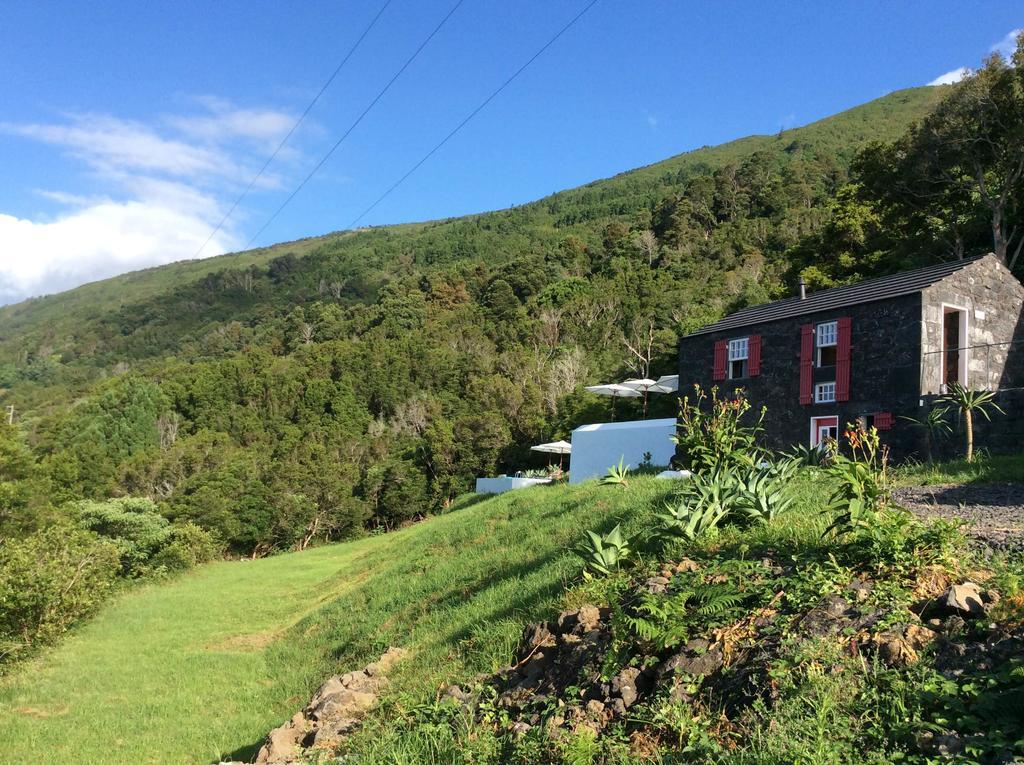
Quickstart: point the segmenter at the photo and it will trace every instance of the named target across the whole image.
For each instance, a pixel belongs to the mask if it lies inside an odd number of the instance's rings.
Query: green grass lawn
[[[894,473],[894,479],[899,484],[918,486],[981,483],[1004,481],[1024,481],[1024,454],[1004,455],[990,455],[980,454],[971,464],[962,459],[931,464],[921,463],[899,467]]]
[[[216,563],[172,582],[141,587],[120,597],[59,646],[23,666],[0,683],[0,722],[3,763],[207,763],[231,756],[249,758],[266,732],[296,711],[326,675],[365,665],[391,644],[410,648],[414,654],[395,671],[396,688],[418,695],[476,672],[492,671],[510,658],[524,622],[547,616],[561,605],[565,587],[577,578],[580,566],[571,551],[587,528],[606,529],[619,520],[632,527],[672,488],[670,482],[638,477],[626,489],[596,485],[541,487],[482,500],[464,498],[457,510],[395,533],[262,560]]]

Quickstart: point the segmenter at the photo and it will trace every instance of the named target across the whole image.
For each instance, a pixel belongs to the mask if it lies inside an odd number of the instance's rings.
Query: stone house
[[[1007,391],[1006,403],[1013,410],[997,435],[1010,448],[1020,448],[1024,433],[1009,432],[1023,427],[1024,402],[1009,394],[1024,384],[1024,318],[1024,287],[993,254],[937,265],[807,294],[802,286],[798,296],[738,311],[681,339],[679,349],[680,397],[687,394],[695,383],[706,389],[716,385],[727,394],[740,387],[755,407],[767,406],[765,439],[772,447],[785,449],[797,444],[819,445],[826,437],[836,437],[849,422],[876,427],[897,457],[919,452],[921,432],[901,417],[917,417],[954,381],[973,389]]]

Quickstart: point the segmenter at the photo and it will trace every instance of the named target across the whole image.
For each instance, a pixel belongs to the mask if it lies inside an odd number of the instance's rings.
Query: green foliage
[[[657,531],[658,535],[665,539],[682,539],[688,541],[693,541],[717,528],[719,524],[727,516],[729,508],[717,503],[701,503],[694,494],[684,494],[672,502],[665,504],[664,511],[657,516],[660,525]]]
[[[584,560],[586,572],[607,576],[618,570],[633,557],[633,552],[630,539],[623,534],[621,526],[617,524],[611,531],[604,535],[600,535],[593,531],[586,531],[586,542],[577,549],[577,554]]]
[[[952,429],[947,419],[949,412],[949,406],[937,405],[928,408],[920,418],[901,416],[900,419],[907,421],[924,436],[926,457],[929,463],[933,463],[933,454],[934,448],[938,441],[952,433]]]
[[[110,540],[117,548],[120,559],[122,576],[133,578],[156,572],[171,572],[184,570],[198,563],[213,559],[220,550],[209,533],[191,523],[174,526],[160,514],[156,505],[150,499],[125,497],[103,501],[85,500],[72,504],[79,525],[103,538]]]
[[[866,531],[870,533],[877,524],[881,513],[889,502],[889,491],[887,473],[887,451],[880,443],[877,430],[873,427],[865,432],[850,424],[844,434],[852,453],[852,458],[835,451],[829,471],[836,483],[826,512],[834,513],[835,517],[825,534],[834,532],[840,536]]]
[[[0,547],[0,662],[20,655],[38,645],[52,642],[76,622],[95,611],[112,589],[119,567],[119,555],[115,546],[89,532],[61,526],[52,526],[19,540],[9,541]]]
[[[396,527],[446,507],[479,476],[529,467],[527,445],[608,415],[580,391],[590,381],[627,375],[624,338],[653,318],[653,373],[673,370],[678,336],[733,309],[783,292],[790,249],[822,224],[856,148],[873,139],[892,140],[941,97],[935,88],[899,93],[815,125],[694,152],[509,210],[423,224],[367,229],[117,277],[63,294],[0,309],[0,382],[4,403],[15,403],[42,468],[30,493],[36,506],[17,511],[25,519],[43,518],[50,503],[128,495],[152,496],[175,521],[191,521],[216,534],[233,553],[256,555],[357,536],[367,529]],[[654,397],[651,414],[671,416],[672,397]],[[638,417],[638,402],[623,401],[619,414]],[[35,527],[17,522],[18,535]]]
[[[629,466],[624,464],[624,458],[620,458],[619,464],[609,468],[607,473],[601,480],[602,485],[617,485],[624,488],[628,485]]]
[[[694,397],[686,396],[681,399],[679,418],[674,441],[680,448],[685,462],[693,472],[715,471],[720,468],[753,467],[761,461],[765,453],[756,443],[763,429],[761,424],[765,413],[762,409],[758,418],[750,423],[747,415],[751,409],[749,401],[738,390],[732,398],[719,397],[717,385],[707,393],[696,385]]]
[[[972,462],[974,458],[974,440],[973,417],[975,413],[981,414],[988,420],[992,419],[989,413],[990,408],[1001,414],[1005,414],[1004,410],[995,402],[996,392],[992,391],[972,391],[959,383],[955,382],[949,385],[949,390],[942,400],[955,409],[963,416],[965,424],[965,435],[966,441],[965,458],[968,463]]]

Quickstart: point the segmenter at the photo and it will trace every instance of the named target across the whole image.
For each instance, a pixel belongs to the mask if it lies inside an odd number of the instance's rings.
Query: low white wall
[[[667,466],[675,453],[675,445],[670,438],[675,434],[676,419],[663,419],[592,424],[582,426],[574,430],[571,437],[572,448],[570,468],[570,483],[574,484],[605,475],[610,467],[623,460],[625,465],[636,468],[640,465],[646,452],[650,452],[652,465]]]
[[[550,479],[544,478],[533,478],[506,476],[486,478],[477,478],[475,492],[481,494],[497,494],[516,489],[525,488],[536,485],[550,483]]]

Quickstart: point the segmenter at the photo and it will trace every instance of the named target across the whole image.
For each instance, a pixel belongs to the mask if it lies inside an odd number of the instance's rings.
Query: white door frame
[[[819,435],[821,426],[831,427],[835,427],[838,437],[838,430],[839,426],[838,415],[819,415],[810,418],[810,446],[817,447],[821,445],[821,441]]]

